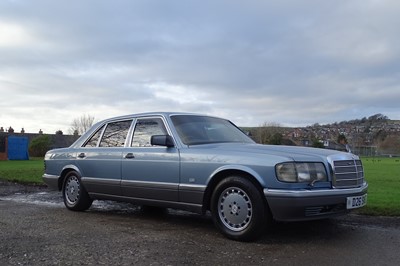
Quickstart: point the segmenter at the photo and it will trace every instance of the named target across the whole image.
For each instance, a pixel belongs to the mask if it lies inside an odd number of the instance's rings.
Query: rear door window
[[[121,121],[110,123],[107,126],[100,142],[100,147],[124,147],[125,143],[132,121],[133,120],[127,120],[125,121]]]
[[[84,147],[97,147],[98,142],[101,136],[101,132],[102,133],[105,126],[103,125],[85,144]]]

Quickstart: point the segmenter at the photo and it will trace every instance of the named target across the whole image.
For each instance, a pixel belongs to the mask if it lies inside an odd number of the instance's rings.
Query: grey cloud
[[[55,110],[52,122],[68,114],[57,127],[67,127],[70,120],[82,113],[93,113],[99,118],[130,112],[162,110],[192,111],[227,116],[241,125],[257,125],[269,120],[292,125],[303,125],[318,122],[330,122],[368,116],[373,112],[383,113],[394,119],[400,119],[397,105],[399,82],[398,13],[400,6],[396,1],[254,1],[79,1],[57,2],[49,1],[7,1],[0,3],[0,23],[12,23],[26,29],[28,43],[12,47],[0,47],[0,90],[5,90],[11,95],[24,93],[45,96],[47,100],[36,99],[36,105],[45,110]],[[23,104],[29,109],[29,100],[14,99],[13,104]],[[11,123],[12,114],[7,119],[0,117],[0,127],[3,122]],[[1,103],[8,107],[12,103]]]

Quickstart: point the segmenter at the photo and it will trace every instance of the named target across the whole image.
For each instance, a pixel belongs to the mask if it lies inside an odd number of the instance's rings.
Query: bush
[[[51,145],[51,140],[49,136],[47,135],[42,135],[32,139],[32,140],[29,146],[29,152],[30,156],[37,157],[43,157],[48,150],[50,149]]]
[[[312,143],[312,147],[317,148],[324,148],[324,146],[323,142],[319,141],[321,140],[315,139],[314,139]]]

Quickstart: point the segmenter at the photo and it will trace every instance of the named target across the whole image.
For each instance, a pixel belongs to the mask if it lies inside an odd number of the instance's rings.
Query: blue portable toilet
[[[11,160],[29,160],[28,146],[29,142],[27,137],[8,136],[8,159]]]

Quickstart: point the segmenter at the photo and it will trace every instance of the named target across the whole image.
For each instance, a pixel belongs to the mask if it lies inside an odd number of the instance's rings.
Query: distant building
[[[19,139],[27,139],[27,147],[29,147],[30,142],[35,138],[44,134],[41,130],[38,134],[34,133],[25,133],[25,130],[21,130],[21,133],[15,133],[12,129],[12,132],[8,132],[0,131],[0,160],[5,160],[9,159],[9,151],[14,147],[9,147],[10,144],[9,137],[14,137],[13,141],[12,145],[14,145],[13,143],[19,143]],[[68,147],[80,137],[76,135],[50,134],[49,134],[51,141],[51,149],[58,148]],[[16,146],[20,144],[15,144]]]

